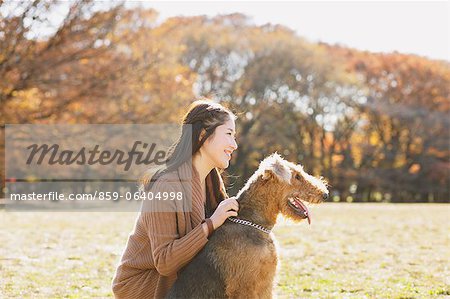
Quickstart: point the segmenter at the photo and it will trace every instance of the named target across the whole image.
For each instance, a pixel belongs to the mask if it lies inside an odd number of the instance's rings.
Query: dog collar
[[[260,225],[254,223],[250,221],[237,218],[233,217],[228,217],[227,219],[232,222],[248,226],[255,228],[268,234],[272,231]]]

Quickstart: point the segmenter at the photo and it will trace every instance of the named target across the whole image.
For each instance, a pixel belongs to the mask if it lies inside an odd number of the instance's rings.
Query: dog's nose
[[[329,194],[325,193],[323,195],[323,200],[327,200],[328,199],[328,195]]]

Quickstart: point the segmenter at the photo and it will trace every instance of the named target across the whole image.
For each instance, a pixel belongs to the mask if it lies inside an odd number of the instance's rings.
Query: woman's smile
[[[231,157],[232,151],[228,150],[224,150],[224,151],[230,161]]]

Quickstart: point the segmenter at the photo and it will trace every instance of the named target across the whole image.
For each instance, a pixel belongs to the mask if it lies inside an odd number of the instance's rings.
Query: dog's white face
[[[263,180],[274,180],[280,193],[278,206],[283,215],[296,221],[307,219],[310,223],[311,219],[308,209],[304,202],[315,203],[319,203],[328,198],[329,192],[327,188],[327,183],[321,178],[317,178],[306,173],[301,165],[297,165],[291,162],[285,160],[275,153],[262,161],[258,170],[261,174]]]

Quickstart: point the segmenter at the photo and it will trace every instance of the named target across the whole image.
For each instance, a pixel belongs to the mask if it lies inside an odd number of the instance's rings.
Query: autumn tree
[[[239,148],[227,173],[237,176],[227,179],[232,185],[230,193],[234,193],[252,173],[265,155],[277,151],[288,159],[303,164],[308,172],[326,177],[330,182],[332,195],[339,195],[341,200],[369,201],[376,200],[405,201],[448,201],[449,160],[448,141],[449,123],[448,119],[450,75],[448,62],[431,60],[413,55],[369,53],[334,45],[308,42],[287,27],[270,24],[256,26],[243,14],[169,18],[158,24],[156,10],[135,7],[126,9],[121,5],[87,1],[71,2],[0,2],[0,75],[6,79],[0,82],[0,95],[3,123],[177,123],[188,105],[195,97],[205,96],[231,107],[238,115],[237,128]],[[62,18],[58,23],[51,16],[56,13]]]
[[[448,139],[449,125],[448,116],[450,105],[450,69],[447,61],[434,61],[413,55],[405,55],[397,53],[387,54],[365,53],[333,46],[330,51],[338,52],[347,62],[349,71],[355,72],[367,88],[367,100],[358,107],[361,118],[361,126],[357,127],[350,139],[354,147],[353,162],[346,166],[356,169],[362,175],[354,182],[367,199],[373,199],[374,193],[382,193],[390,197],[392,201],[445,201],[448,197],[449,160]],[[377,200],[384,199],[378,195]]]

